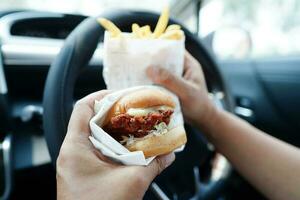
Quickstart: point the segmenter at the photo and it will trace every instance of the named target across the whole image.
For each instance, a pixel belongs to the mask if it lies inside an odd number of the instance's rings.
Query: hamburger
[[[169,123],[174,112],[175,107],[175,103],[170,95],[160,89],[150,89],[140,90],[127,94],[118,100],[109,111],[102,126],[104,130],[123,145],[130,151],[143,151],[146,158],[160,155],[168,153],[185,144],[187,140],[185,130],[183,125],[178,126],[171,129],[169,127]]]

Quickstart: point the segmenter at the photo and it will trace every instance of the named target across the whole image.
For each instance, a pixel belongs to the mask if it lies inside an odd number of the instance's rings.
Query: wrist
[[[213,134],[212,136],[213,130],[213,128],[220,122],[218,122],[220,117],[224,111],[218,108],[211,102],[208,106],[207,111],[206,113],[205,111],[203,118],[199,118],[197,124],[199,129],[202,130],[206,137],[210,140],[214,138]]]

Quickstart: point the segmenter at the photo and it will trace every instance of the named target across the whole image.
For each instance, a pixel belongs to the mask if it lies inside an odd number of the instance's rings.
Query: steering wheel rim
[[[103,38],[104,30],[98,23],[95,18],[87,18],[69,35],[65,42],[63,47],[51,66],[49,70],[45,86],[43,104],[44,110],[43,121],[44,131],[48,147],[52,162],[55,165],[61,145],[67,131],[67,126],[72,110],[74,101],[73,97],[75,82],[79,74],[88,64],[99,42],[99,40]],[[203,46],[199,40],[192,33],[182,26],[186,36],[186,49],[201,63],[210,91],[214,92],[219,91],[223,91],[224,97],[224,105],[226,110],[232,111],[233,106],[231,97],[216,64],[207,50]],[[158,14],[147,12],[118,10],[113,12],[105,13],[100,16],[110,19],[119,27],[123,30],[128,29],[132,23],[147,24],[154,28],[159,16]],[[175,20],[171,18],[169,24],[181,24]]]

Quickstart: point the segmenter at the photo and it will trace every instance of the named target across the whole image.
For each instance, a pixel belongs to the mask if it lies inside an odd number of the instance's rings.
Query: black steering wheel
[[[43,104],[44,110],[44,114],[43,118],[45,135],[51,158],[54,165],[59,153],[60,148],[66,133],[68,123],[73,107],[74,100],[73,95],[76,80],[82,70],[87,67],[90,60],[100,40],[102,40],[104,33],[104,29],[97,23],[96,18],[88,18],[81,23],[68,37],[65,42],[63,47],[51,66],[48,75],[44,92],[44,99]],[[202,65],[209,89],[212,94],[219,94],[214,96],[225,109],[232,110],[232,101],[223,81],[216,64],[208,52],[203,46],[196,36],[182,26],[186,36],[186,48]],[[130,31],[132,23],[137,23],[141,25],[147,24],[153,27],[156,25],[159,15],[154,13],[118,10],[113,12],[106,13],[100,16],[111,20],[124,31]],[[229,174],[225,173],[217,181],[212,175],[208,178],[204,186],[203,182],[201,187],[206,189],[201,192],[195,192],[194,198],[202,198],[207,199],[212,198],[218,194],[224,187]],[[181,24],[171,18],[170,23]],[[202,139],[202,144],[195,144],[200,146],[207,145]],[[202,155],[197,155],[200,160]],[[196,185],[201,183],[198,180]],[[192,139],[194,142],[198,139]],[[197,170],[194,174],[197,175]],[[188,131],[192,129],[187,128]]]

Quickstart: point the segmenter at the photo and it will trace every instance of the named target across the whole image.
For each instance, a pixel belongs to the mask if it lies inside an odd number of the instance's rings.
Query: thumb
[[[185,81],[182,77],[179,77],[173,74],[169,71],[163,68],[155,66],[152,66],[147,68],[147,74],[150,79],[156,84],[158,84],[166,88],[174,93],[182,99],[188,88],[186,87],[188,86]]]
[[[145,172],[144,175],[146,179],[146,180],[151,181],[148,183],[151,183],[154,178],[158,175],[165,169],[172,164],[175,159],[175,154],[173,153],[171,153],[166,155],[160,156],[159,156],[152,161],[148,166],[144,168]]]
[[[67,135],[72,134],[73,136],[78,135],[82,135],[82,133],[84,133],[88,136],[90,135],[89,124],[90,119],[91,119],[94,114],[94,104],[95,100],[100,100],[106,95],[109,93],[107,90],[103,90],[96,92],[89,95],[76,102],[71,115],[68,126],[68,131]]]

